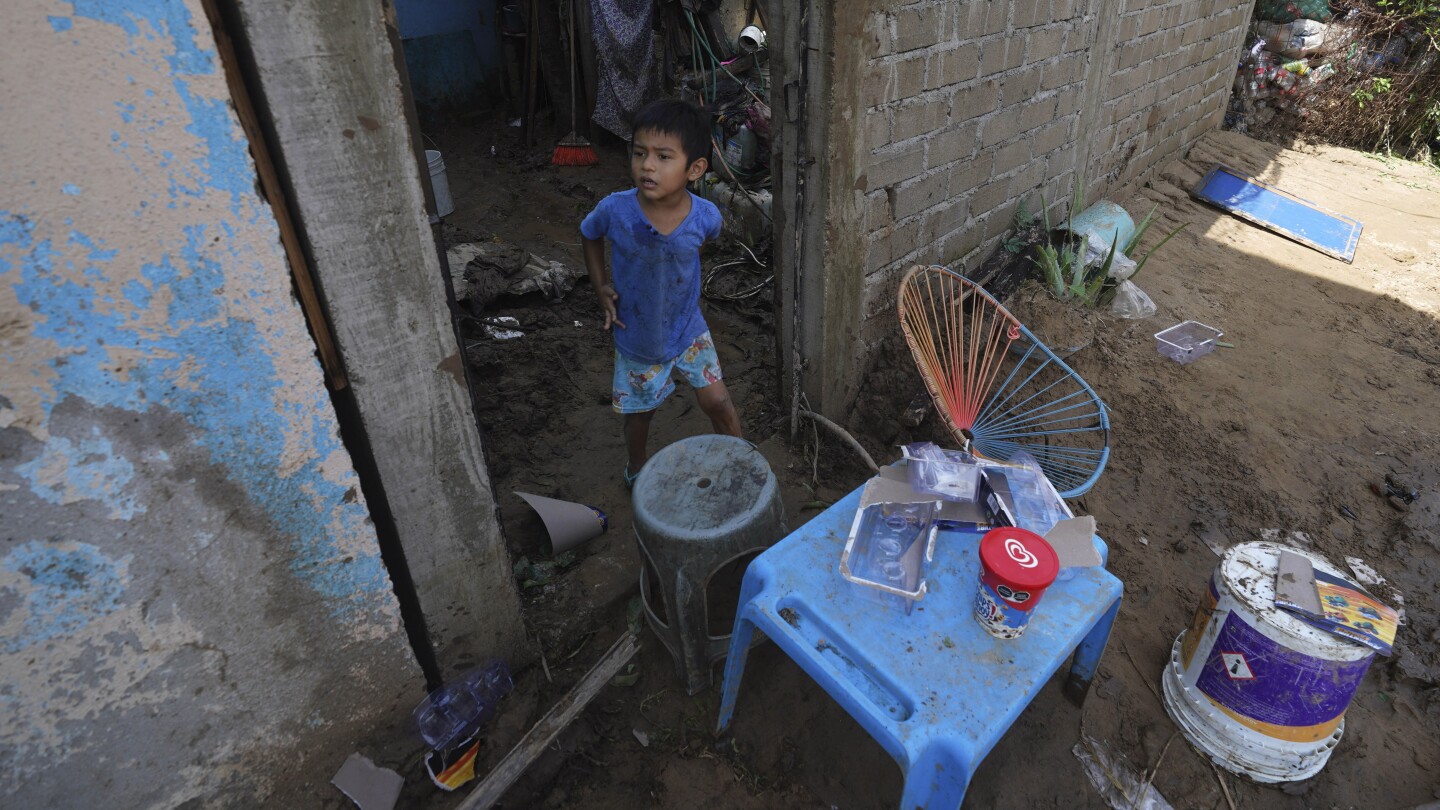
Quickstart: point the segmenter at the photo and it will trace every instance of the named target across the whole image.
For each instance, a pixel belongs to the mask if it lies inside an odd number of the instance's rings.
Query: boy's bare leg
[[[645,412],[624,414],[624,433],[628,457],[628,470],[631,475],[637,475],[648,459],[647,444],[648,432],[654,411]]]
[[[738,437],[741,437],[741,427],[738,415],[724,382],[717,381],[696,390],[697,401],[703,411],[711,420],[716,433]]]

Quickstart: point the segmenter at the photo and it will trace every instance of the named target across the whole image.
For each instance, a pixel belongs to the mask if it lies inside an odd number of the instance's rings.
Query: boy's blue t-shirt
[[[691,193],[691,211],[670,235],[660,235],[641,211],[635,189],[607,195],[581,223],[580,229],[584,238],[610,242],[613,283],[618,296],[617,317],[627,327],[611,329],[618,349],[630,358],[644,362],[663,363],[678,356],[708,329],[699,308],[701,281],[700,248],[705,241],[719,236],[723,217],[714,204]]]

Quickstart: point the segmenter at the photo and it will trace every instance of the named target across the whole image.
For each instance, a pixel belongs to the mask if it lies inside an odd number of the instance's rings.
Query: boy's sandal
[[[631,473],[627,464],[624,469],[623,476],[625,488],[628,490],[632,489],[635,482],[638,478],[639,472],[633,474]]]

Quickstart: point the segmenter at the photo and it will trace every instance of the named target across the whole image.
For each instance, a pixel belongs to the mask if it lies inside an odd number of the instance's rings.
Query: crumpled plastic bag
[[[1149,317],[1157,311],[1157,307],[1151,298],[1131,280],[1123,280],[1117,287],[1111,306],[1111,313],[1123,319],[1139,319]]]
[[[1090,781],[1102,798],[1115,810],[1172,810],[1172,806],[1152,784],[1142,781],[1134,769],[1123,756],[1112,753],[1104,745],[1086,735],[1072,749]]]
[[[1324,44],[1328,28],[1326,24],[1308,19],[1297,19],[1290,22],[1281,23],[1269,22],[1256,22],[1254,28],[1256,35],[1266,41],[1266,50],[1294,58],[1304,57],[1318,49]]]
[[[1086,266],[1102,266],[1109,255],[1114,236],[1102,237],[1092,230],[1085,234],[1085,255],[1084,259]],[[1137,270],[1137,264],[1117,248],[1114,254],[1108,274],[1109,278],[1120,280],[1128,279]]]

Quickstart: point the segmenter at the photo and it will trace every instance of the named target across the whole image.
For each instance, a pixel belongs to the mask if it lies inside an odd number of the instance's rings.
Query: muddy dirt
[[[1096,517],[1127,594],[1092,692],[1082,711],[1063,699],[1057,678],[976,771],[965,807],[1105,808],[1071,751],[1082,730],[1142,770],[1162,760],[1153,784],[1177,808],[1407,808],[1440,798],[1440,598],[1440,323],[1440,172],[1325,146],[1285,148],[1217,132],[1122,202],[1137,217],[1159,204],[1158,232],[1191,222],[1136,279],[1159,306],[1156,316],[1138,322],[1070,310],[1031,285],[1008,297],[1007,306],[1043,340],[1082,346],[1068,360],[1112,409],[1111,460],[1099,483],[1071,506]],[[582,501],[609,513],[610,532],[557,565],[527,568],[523,591],[527,624],[546,662],[521,671],[479,759],[482,774],[572,685],[626,627],[638,588],[619,419],[608,406],[611,351],[590,286],[583,281],[563,300],[501,299],[465,324],[488,458],[512,557],[551,563],[540,522],[512,492],[518,490]],[[1158,700],[1160,670],[1225,546],[1273,535],[1303,543],[1336,562],[1361,557],[1390,581],[1378,592],[1407,611],[1393,658],[1376,660],[1351,706],[1344,737],[1321,775],[1285,789],[1261,786],[1215,769],[1183,741]],[[772,644],[753,652],[732,736],[713,735],[719,687],[688,698],[661,645],[646,630],[633,685],[610,685],[509,792],[502,807],[681,808],[893,807],[900,794],[901,770],[856,724]],[[577,222],[602,195],[628,185],[619,144],[602,145],[600,168],[560,169],[548,165],[549,145],[524,149],[515,130],[475,120],[428,133],[444,152],[457,212],[446,220],[447,242],[498,240],[581,268]],[[779,475],[792,529],[869,476],[843,445],[806,428],[793,445],[780,402],[767,292],[741,302],[707,302],[705,308],[744,427]],[[1186,192],[1213,161],[1227,164],[1366,223],[1354,265],[1333,260],[1190,200]],[[845,422],[882,464],[902,441],[943,436],[934,415],[912,428],[900,416],[921,386],[896,330]],[[1190,317],[1217,326],[1233,346],[1183,368],[1156,353],[1152,333]],[[709,427],[683,384],[656,418],[652,449]],[[412,761],[404,804],[452,808],[463,796],[439,796]],[[1388,473],[1421,494],[1404,513],[1370,491]],[[525,336],[504,342],[483,336],[479,317],[515,316]],[[721,244],[705,266],[740,254]]]

